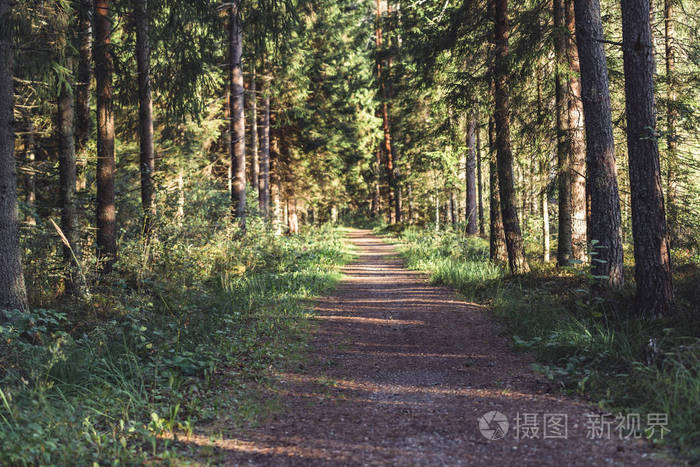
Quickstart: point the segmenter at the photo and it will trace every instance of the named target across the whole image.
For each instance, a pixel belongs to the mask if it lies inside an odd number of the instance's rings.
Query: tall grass
[[[281,237],[272,234],[259,222],[252,220],[245,236],[233,231],[227,222],[218,226],[208,222],[162,225],[157,239],[147,250],[139,240],[123,243],[115,274],[92,287],[91,301],[57,300],[53,309],[35,309],[30,316],[16,316],[12,323],[0,326],[0,465],[75,465],[137,463],[179,455],[159,435],[166,431],[189,432],[196,423],[222,416],[232,416],[234,423],[265,410],[247,387],[253,382],[265,385],[270,368],[299,359],[305,347],[307,299],[324,292],[339,278],[338,267],[349,259],[339,232],[332,227],[310,228],[299,236]],[[42,345],[32,344],[21,337],[28,328],[41,334]]]
[[[479,238],[468,238],[456,231],[439,232],[409,228],[398,236],[405,261],[409,267],[427,272],[433,282],[448,285],[458,290],[469,299],[488,305],[498,320],[505,324],[515,347],[535,352],[537,363],[533,367],[561,386],[562,390],[586,396],[612,412],[667,413],[670,432],[665,435],[663,443],[675,447],[689,459],[700,460],[700,318],[694,298],[698,288],[689,285],[700,277],[698,264],[684,265],[684,275],[676,274],[678,316],[663,322],[650,323],[638,319],[631,308],[633,290],[631,285],[623,291],[600,294],[591,290],[586,271],[573,269],[561,271],[533,261],[533,273],[520,277],[510,276],[504,268],[489,261],[487,241]],[[656,351],[650,352],[650,341],[655,343]],[[663,442],[657,436],[654,442]]]

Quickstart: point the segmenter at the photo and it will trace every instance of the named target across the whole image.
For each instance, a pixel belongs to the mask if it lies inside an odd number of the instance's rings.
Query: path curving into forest
[[[313,353],[309,365],[279,375],[284,410],[257,428],[224,433],[223,439],[213,441],[203,436],[192,441],[215,447],[218,456],[211,462],[237,465],[593,465],[614,464],[659,465],[645,441],[620,439],[614,428],[610,438],[590,439],[585,414],[597,412],[592,405],[551,394],[548,383],[529,369],[530,359],[509,349],[507,338],[498,335],[498,327],[480,307],[463,301],[447,288],[428,285],[423,275],[405,269],[394,248],[366,230],[352,230],[347,237],[358,249],[358,260],[344,269],[345,277],[332,295],[317,302],[317,327],[312,339]],[[504,438],[490,441],[479,431],[479,418],[494,410],[506,416],[509,426]],[[505,425],[490,417],[483,433],[492,436]],[[543,419],[546,413],[549,421],[548,439],[543,439]],[[520,413],[521,430],[515,430],[516,414]],[[551,438],[562,435],[561,426],[567,426],[566,438]],[[538,435],[538,439],[523,439],[525,434]],[[566,415],[566,424],[556,425]],[[538,415],[533,425],[531,414]]]

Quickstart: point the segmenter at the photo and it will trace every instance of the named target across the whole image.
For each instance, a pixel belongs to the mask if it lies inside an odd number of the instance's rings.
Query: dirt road
[[[542,376],[532,373],[528,356],[513,352],[488,314],[475,305],[465,302],[449,289],[430,286],[422,275],[404,269],[395,249],[367,231],[352,231],[347,238],[357,246],[358,260],[344,269],[345,277],[332,296],[320,300],[316,306],[318,326],[313,338],[313,357],[307,366],[279,375],[284,410],[262,426],[215,442],[219,462],[237,465],[591,465],[615,464],[660,465],[642,440],[619,440],[618,423],[602,423],[594,406],[548,393],[552,389]],[[479,419],[493,410],[503,415],[487,415],[479,426]]]

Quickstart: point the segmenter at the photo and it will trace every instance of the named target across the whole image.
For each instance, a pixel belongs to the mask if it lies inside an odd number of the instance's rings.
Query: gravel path
[[[306,367],[279,374],[283,411],[259,427],[242,433],[231,430],[216,442],[203,435],[191,440],[218,452],[209,461],[234,465],[489,465],[663,465],[642,440],[620,439],[614,423],[610,434],[591,439],[591,425],[601,421],[597,417],[587,418],[586,413],[598,413],[592,405],[551,394],[549,384],[530,370],[528,356],[510,351],[506,338],[499,336],[496,324],[477,305],[466,303],[447,288],[430,286],[420,274],[406,270],[396,255],[395,249],[367,231],[352,230],[347,237],[358,249],[359,259],[344,269],[345,277],[332,296],[317,301],[317,329],[313,337],[313,358]],[[502,439],[488,440],[479,429],[479,417],[496,410],[506,416],[509,428]],[[487,416],[482,426],[487,437],[499,437],[506,424]]]

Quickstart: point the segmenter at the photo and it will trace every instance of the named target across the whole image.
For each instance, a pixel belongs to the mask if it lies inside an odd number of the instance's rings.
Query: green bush
[[[275,236],[257,219],[251,217],[246,235],[241,235],[225,220],[219,224],[193,215],[182,223],[176,220],[161,224],[153,241],[146,245],[136,236],[121,242],[120,257],[113,274],[92,286],[89,299],[56,299],[53,309],[34,309],[30,315],[19,315],[0,327],[0,447],[0,465],[139,463],[155,456],[162,458],[175,455],[170,443],[159,435],[168,432],[190,433],[194,424],[219,415],[224,407],[238,422],[263,410],[246,387],[252,380],[264,385],[270,368],[295,360],[305,347],[306,307],[303,301],[328,289],[338,277],[337,267],[350,259],[338,230],[329,226],[305,230],[300,236]],[[39,346],[23,337],[29,330],[42,338]],[[224,387],[227,392],[225,399],[217,395]]]

